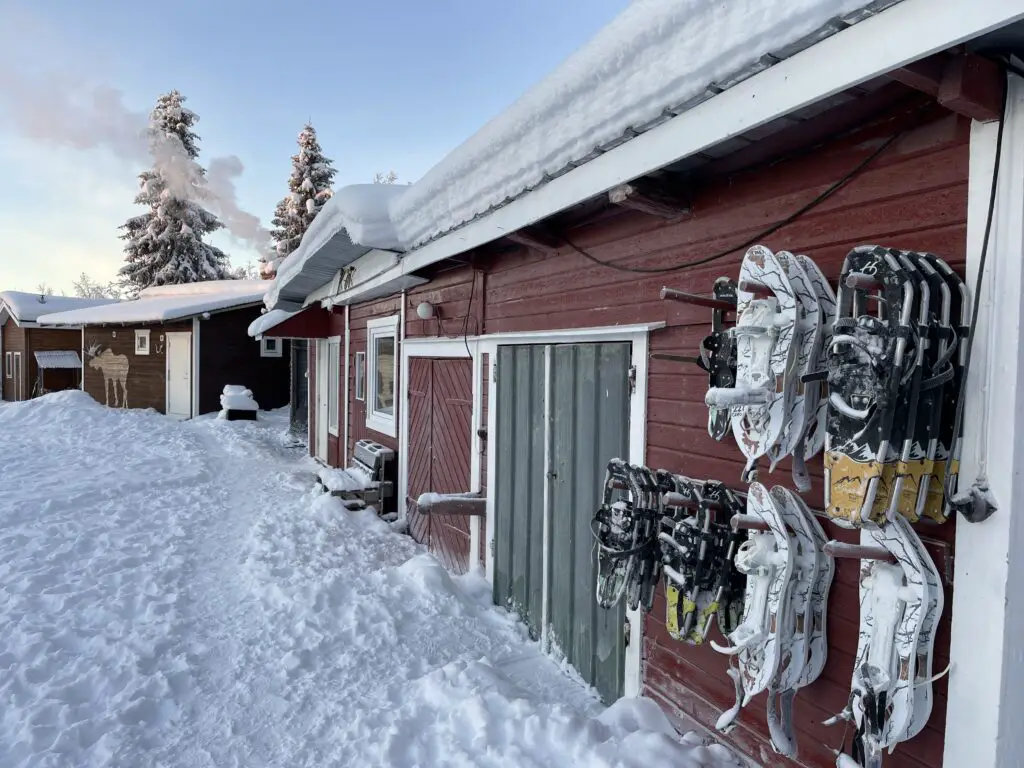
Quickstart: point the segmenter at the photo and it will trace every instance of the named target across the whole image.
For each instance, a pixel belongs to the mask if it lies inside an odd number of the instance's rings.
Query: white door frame
[[[494,334],[476,338],[479,359],[487,353],[491,372],[490,385],[494,380],[493,373],[498,346],[526,344],[544,345],[613,342],[631,342],[631,364],[635,371],[635,388],[630,398],[629,451],[628,461],[641,465],[645,463],[649,333],[665,326],[664,321],[656,323],[549,331]],[[642,610],[627,610],[630,632],[624,663],[624,696],[638,697],[642,688],[641,651],[644,615]],[[489,447],[487,454],[487,473],[488,479],[486,514],[486,577],[493,586],[494,575],[494,527],[496,460],[497,452]],[[493,391],[489,390],[487,433],[491,446],[497,439],[497,405]],[[543,607],[542,640],[547,634],[550,583],[545,565],[542,603]],[[549,515],[545,514],[543,536],[545,556],[549,546]],[[481,399],[474,393],[474,411],[479,414]],[[481,360],[475,368],[483,366]]]
[[[195,411],[197,407],[194,401],[193,380],[195,372],[193,362],[193,356],[192,345],[193,341],[191,332],[166,332],[165,337],[165,414],[170,416],[171,389],[170,366],[171,356],[170,351],[172,338],[186,337],[189,341],[189,352],[188,359],[190,371],[189,404],[188,414],[178,417],[187,420]]]
[[[480,440],[479,431],[481,424],[482,396],[481,380],[482,372],[482,362],[477,339],[421,338],[406,338],[401,347],[399,375],[399,449],[398,453],[399,511],[401,519],[405,520],[407,512],[405,500],[408,492],[409,404],[409,358],[441,358],[472,359],[472,407],[470,445],[470,492],[479,492],[481,488]],[[471,570],[477,561],[481,532],[481,522],[479,516],[470,516],[470,560]]]
[[[316,432],[314,446],[314,457],[324,463],[328,463],[329,405],[328,387],[330,378],[328,366],[329,358],[329,338],[316,339],[316,384],[315,423]]]
[[[24,397],[24,378],[23,357],[21,351],[12,351],[12,376],[14,383],[14,401],[19,403]]]

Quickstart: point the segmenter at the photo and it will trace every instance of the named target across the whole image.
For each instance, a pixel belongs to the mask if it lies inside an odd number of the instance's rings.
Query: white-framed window
[[[135,330],[135,354],[140,355],[150,355],[150,329],[142,329],[140,330]]]
[[[4,366],[5,378],[9,379],[13,378],[13,371],[12,352],[5,352],[4,361]]]
[[[260,343],[260,353],[261,357],[272,358],[277,358],[282,357],[283,351],[283,341],[278,338],[262,337]]]
[[[368,428],[393,437],[397,436],[396,419],[397,344],[399,315],[368,321],[367,326],[366,422]]]
[[[361,351],[355,353],[355,399],[360,402],[365,401],[366,354],[367,353]]]
[[[334,436],[339,436],[339,399],[340,377],[340,338],[335,337],[328,339],[328,357],[327,361],[328,369],[328,430]]]

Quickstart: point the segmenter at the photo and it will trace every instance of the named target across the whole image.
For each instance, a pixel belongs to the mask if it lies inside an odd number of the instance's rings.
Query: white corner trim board
[[[757,127],[906,64],[1024,18],[1024,0],[904,0],[880,13],[840,32],[730,88],[682,114],[481,217],[405,255],[398,264],[379,275],[372,283],[377,287],[525,227],[615,187],[697,153]],[[347,301],[357,300],[363,291],[356,288],[346,294]]]
[[[944,765],[995,768],[1018,764],[1024,751],[1024,731],[1018,725],[1024,701],[1024,659],[1018,647],[1024,632],[1024,595],[1018,587],[1024,577],[1024,554],[1019,546],[1024,530],[1019,512],[1024,501],[1024,481],[1019,468],[1024,465],[1024,350],[1020,330],[1024,317],[1024,137],[1024,80],[1011,76],[997,200],[983,284],[977,297],[974,292],[988,208],[998,123],[972,124],[968,202],[967,280],[972,300],[980,304],[965,405],[965,429],[960,476],[960,488],[966,488],[981,474],[985,474],[998,508],[991,518],[977,525],[957,520],[950,657],[952,661],[946,719]]]

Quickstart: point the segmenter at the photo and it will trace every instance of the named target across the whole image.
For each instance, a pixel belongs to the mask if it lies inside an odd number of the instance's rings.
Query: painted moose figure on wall
[[[104,378],[105,402],[107,406],[127,408],[127,380],[129,369],[129,362],[128,357],[122,354],[116,354],[109,348],[100,353],[100,344],[94,344],[89,347],[86,353],[90,367],[101,372]],[[120,398],[118,389],[120,386]]]

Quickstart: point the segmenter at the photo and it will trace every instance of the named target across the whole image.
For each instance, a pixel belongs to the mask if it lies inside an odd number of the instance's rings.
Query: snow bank
[[[778,51],[823,27],[827,22],[872,4],[869,0],[734,0],[634,0],[621,14],[553,72],[436,165],[392,204],[392,212],[399,238],[408,247],[414,247],[514,197],[571,164],[584,162],[594,150],[622,137],[628,129],[640,129],[661,118],[665,109],[679,106],[703,93],[709,84],[723,81],[756,63],[764,54]]]
[[[46,296],[42,301],[39,294],[11,291],[0,291],[0,306],[6,306],[11,315],[19,322],[37,322],[41,315],[102,306],[117,303],[116,299],[87,299],[72,297]]]
[[[318,475],[320,481],[327,490],[333,492],[352,492],[364,490],[370,486],[371,478],[363,472],[357,469],[343,469],[326,467],[319,470]]]
[[[731,767],[726,751],[678,739],[649,701],[621,702],[605,712],[591,693],[540,651],[521,622],[489,604],[489,586],[481,577],[452,577],[414,541],[394,533],[370,511],[346,513],[336,497],[308,494],[316,465],[301,451],[284,447],[279,435],[287,421],[287,408],[266,422],[176,421],[154,413],[106,408],[76,390],[0,406],[0,457],[5,493],[0,495],[0,696],[0,765],[12,768],[35,766],[263,766],[267,768],[326,768],[330,766],[487,766],[491,768],[598,766]]]
[[[270,286],[270,281],[242,280],[238,281],[214,281],[177,286],[165,286],[143,290],[135,300],[89,308],[43,315],[39,319],[40,324],[53,326],[151,323],[164,322],[259,303]]]

